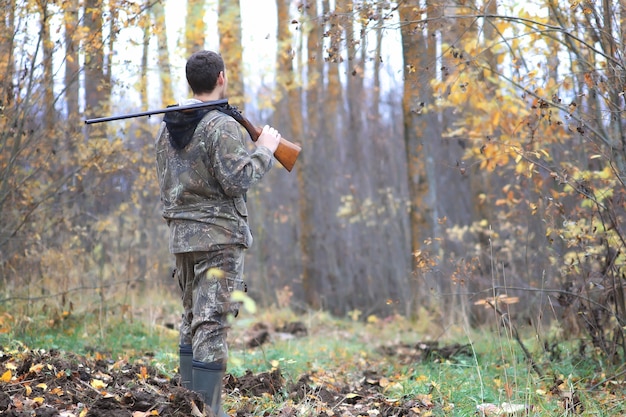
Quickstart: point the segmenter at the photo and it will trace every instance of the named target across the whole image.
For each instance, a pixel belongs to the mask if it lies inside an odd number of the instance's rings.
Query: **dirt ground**
[[[130,363],[102,357],[87,357],[68,352],[24,349],[10,353],[0,347],[0,417],[134,417],[157,416],[168,417],[213,416],[212,412],[204,409],[203,404],[197,394],[181,387],[178,378],[169,378],[154,367],[139,363]],[[224,393],[229,396],[255,397],[270,396],[276,398],[276,404],[284,404],[283,408],[270,415],[286,417],[297,416],[298,403],[314,404],[319,417],[338,415],[369,415],[360,413],[375,406],[381,416],[417,416],[434,406],[426,396],[401,403],[389,402],[382,394],[381,381],[385,380],[374,371],[366,371],[351,383],[321,386],[312,382],[316,375],[304,374],[295,382],[287,382],[278,368],[268,372],[256,374],[248,372],[239,378],[226,373],[224,380]],[[442,349],[429,345],[401,346],[383,353],[411,361],[423,359],[430,355],[442,356],[463,353],[464,346]],[[241,409],[228,410],[230,415],[240,417],[254,416],[254,410],[247,409],[247,402],[242,401]],[[292,326],[300,336],[307,332],[300,326]],[[250,345],[263,342],[257,337],[250,340]]]

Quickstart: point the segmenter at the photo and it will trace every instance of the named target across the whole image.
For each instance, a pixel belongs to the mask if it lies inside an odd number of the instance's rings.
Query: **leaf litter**
[[[0,346],[0,417],[143,417],[152,416],[175,417],[194,417],[213,416],[196,393],[181,387],[179,377],[170,377],[158,368],[143,361],[113,360],[96,353],[88,356],[57,350],[30,349],[23,346],[13,349],[5,349]],[[411,416],[453,415],[455,406],[446,399],[426,393],[394,396],[390,394],[400,378],[383,374],[378,370],[352,364],[351,370],[312,370],[300,376],[294,381],[287,381],[278,367],[256,374],[249,370],[239,377],[227,373],[224,378],[224,392],[230,400],[224,402],[232,408],[228,412],[230,416],[247,417],[260,415],[254,398],[274,400],[275,407],[262,415],[287,417],[305,415],[322,417],[341,416]],[[400,343],[379,347],[378,351],[384,356],[396,358],[399,362],[407,364],[429,361],[453,361],[460,357],[473,355],[469,346],[456,344],[441,346],[434,342],[422,342],[414,344]],[[486,416],[532,415],[532,408],[517,404],[485,404],[477,405],[476,414]],[[268,328],[256,325],[250,339],[249,348],[267,343],[272,337],[257,337]],[[299,323],[279,330],[300,337],[307,335],[306,328]]]
[[[127,360],[113,360],[100,354],[83,355],[57,350],[31,349],[21,345],[13,349],[0,348],[0,417],[136,417],[159,416],[168,417],[211,416],[213,412],[204,409],[203,404],[197,394],[180,386],[179,377],[171,378],[156,367],[141,359],[132,363]],[[237,410],[229,410],[230,415],[241,417],[256,416],[253,398],[275,397],[282,408],[276,410],[274,415],[286,417],[302,415],[304,407],[313,411],[309,413],[320,417],[346,415],[421,416],[438,406],[428,394],[399,399],[389,398],[384,394],[391,384],[390,380],[377,371],[369,369],[357,371],[349,381],[342,381],[329,370],[311,371],[290,382],[285,379],[279,368],[255,374],[248,370],[238,377],[227,373],[224,378],[224,393],[236,402]],[[293,323],[278,330],[301,338],[308,333],[302,323]],[[270,338],[258,337],[258,329],[266,330],[263,326],[256,326],[249,347],[266,343]],[[394,352],[401,352],[405,350],[401,345]],[[429,345],[431,353],[437,349]],[[458,352],[457,348],[449,352]]]

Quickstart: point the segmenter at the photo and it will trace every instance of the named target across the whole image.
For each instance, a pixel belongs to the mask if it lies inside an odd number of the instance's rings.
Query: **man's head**
[[[188,60],[186,66],[186,77],[190,87],[195,95],[201,95],[211,93],[218,87],[225,89],[219,96],[225,96],[226,80],[224,61],[219,54],[211,51],[204,50],[194,53]]]

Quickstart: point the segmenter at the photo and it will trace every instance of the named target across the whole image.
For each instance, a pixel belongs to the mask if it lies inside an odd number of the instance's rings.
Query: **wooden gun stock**
[[[301,151],[301,147],[300,146],[281,137],[277,148],[274,154],[275,158],[284,166],[287,171],[291,172]],[[256,141],[259,137],[263,129],[254,126],[244,117],[239,121],[249,133],[253,141]]]

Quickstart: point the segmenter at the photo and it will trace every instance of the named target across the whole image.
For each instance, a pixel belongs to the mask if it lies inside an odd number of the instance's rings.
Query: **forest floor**
[[[75,416],[98,417],[141,417],[148,416],[181,417],[213,415],[210,411],[204,411],[202,402],[195,393],[180,387],[178,378],[169,378],[154,367],[137,363],[131,364],[126,361],[113,362],[104,358],[95,359],[57,351],[39,351],[24,350],[10,354],[5,353],[0,360],[7,370],[0,383],[0,416],[7,417],[68,417]],[[428,395],[421,395],[409,401],[388,400],[381,393],[382,377],[374,372],[354,384],[333,386],[327,385],[315,387],[313,374],[303,375],[294,383],[287,384],[279,369],[257,374],[249,372],[239,378],[227,373],[224,380],[226,394],[253,397],[273,396],[280,393],[294,400],[293,404],[271,415],[282,416],[300,416],[298,403],[306,401],[311,408],[311,402],[317,402],[318,416],[343,415],[368,415],[367,410],[377,409],[382,416],[416,416],[437,406]],[[255,416],[255,411],[245,409],[231,410],[238,417]],[[458,352],[458,346],[444,350],[446,355]]]
[[[561,354],[564,369],[554,365],[544,366],[546,374],[538,377],[517,353],[477,353],[475,343],[462,343],[430,341],[406,341],[375,330],[383,328],[381,322],[374,326],[330,322],[313,329],[310,322],[294,321],[277,327],[267,323],[249,322],[244,330],[236,333],[232,353],[238,366],[224,377],[224,406],[230,416],[244,417],[257,416],[376,417],[383,416],[544,416],[625,415],[625,382],[591,369],[566,367],[573,362],[581,366],[581,359]],[[32,348],[13,340],[8,346],[0,346],[0,417],[193,417],[212,416],[195,393],[180,386],[174,360],[165,367],[146,346],[143,357],[126,358],[92,351],[78,354],[67,350]],[[487,340],[483,346],[500,344],[497,339]],[[403,330],[391,330],[391,335],[407,331]],[[263,366],[254,368],[254,362],[260,362]],[[515,346],[508,343],[507,347],[513,352]]]
[[[178,378],[170,378],[157,368],[138,361],[132,364],[125,360],[115,361],[97,355],[93,357],[81,356],[68,352],[22,349],[11,352],[5,351],[0,360],[6,370],[0,380],[0,417],[72,417],[76,416],[95,417],[141,417],[148,416],[181,417],[213,415],[203,405],[197,394],[181,387]],[[225,395],[251,397],[273,396],[280,393],[292,400],[291,404],[271,415],[288,417],[301,415],[299,404],[307,403],[306,409],[318,409],[317,416],[370,416],[372,410],[377,410],[376,415],[387,416],[418,416],[436,408],[445,409],[445,404],[436,404],[429,394],[418,395],[409,400],[388,399],[381,391],[390,382],[377,371],[366,371],[349,383],[318,384],[314,373],[302,375],[296,382],[287,383],[277,367],[271,371],[255,374],[249,371],[239,377],[227,373],[224,379]],[[433,343],[419,346],[400,346],[389,348],[389,354],[394,356],[403,351],[405,355],[414,355],[414,359],[431,355],[443,360],[459,355],[472,355],[469,346],[451,345],[440,348]],[[238,417],[257,416],[254,410],[244,408],[230,411]]]

